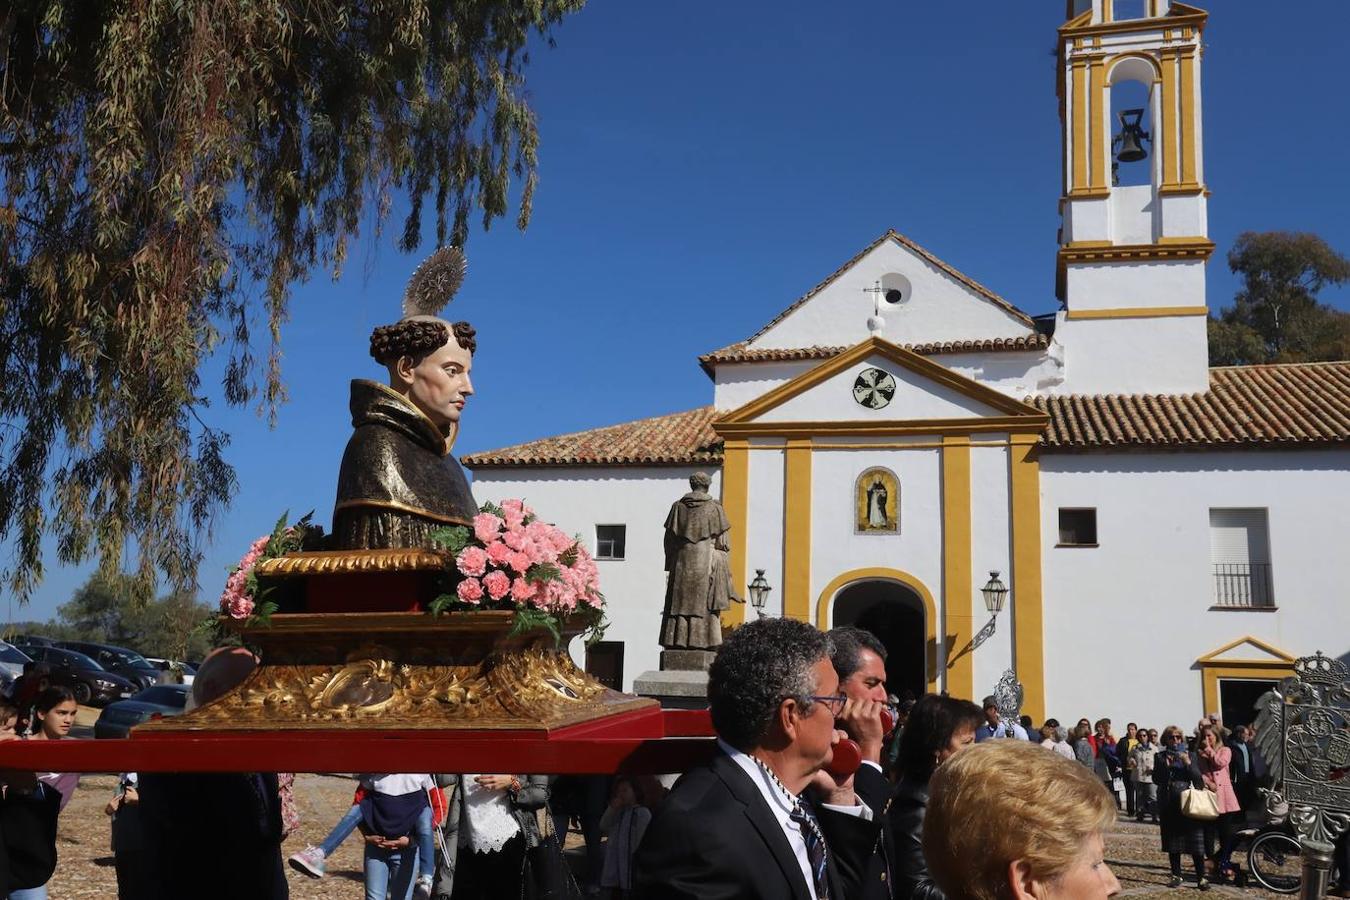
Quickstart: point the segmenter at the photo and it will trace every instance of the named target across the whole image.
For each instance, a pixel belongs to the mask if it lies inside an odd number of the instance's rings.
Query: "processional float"
[[[1303,868],[1299,895],[1306,900],[1319,900],[1327,895],[1336,842],[1350,829],[1350,666],[1319,653],[1296,660],[1293,675],[1284,679],[1258,702],[1256,741],[1274,776],[1275,788],[1266,795],[1268,808],[1287,806],[1290,823],[1298,834]]]
[[[222,597],[219,627],[255,650],[261,662],[246,680],[223,696],[180,716],[149,721],[123,740],[0,743],[0,767],[60,771],[504,771],[556,773],[665,772],[684,770],[713,752],[707,711],[662,710],[657,701],[610,690],[573,664],[566,643],[604,622],[594,563],[579,540],[563,534],[516,500],[477,509],[460,466],[450,452],[469,387],[469,368],[477,337],[469,325],[437,317],[463,280],[465,259],[456,248],[444,248],[425,261],[410,280],[400,321],[374,330],[370,354],[389,370],[389,383],[353,380],[351,402],[354,432],[342,460],[331,534],[325,535],[305,518],[258,539],[231,574]]]

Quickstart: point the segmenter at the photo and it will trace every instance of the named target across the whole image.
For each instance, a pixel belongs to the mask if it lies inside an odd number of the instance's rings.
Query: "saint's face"
[[[438,428],[447,433],[459,421],[467,398],[474,393],[470,378],[472,356],[452,338],[445,345],[424,357],[411,371],[409,398]]]

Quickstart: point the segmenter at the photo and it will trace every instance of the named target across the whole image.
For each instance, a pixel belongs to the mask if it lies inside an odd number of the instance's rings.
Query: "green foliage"
[[[239,0],[90,3],[79,0],[12,0],[0,13],[0,382],[0,536],[14,545],[7,586],[23,600],[43,577],[42,540],[50,535],[64,564],[96,557],[105,576],[118,575],[129,544],[139,556],[131,584],[139,598],[151,597],[159,570],[177,589],[191,588],[212,519],[235,492],[235,474],[224,455],[229,436],[210,426],[202,366],[214,352],[224,355],[223,398],[273,416],[283,400],[280,341],[292,285],[322,270],[337,275],[363,220],[380,230],[398,193],[409,201],[398,244],[407,252],[418,246],[424,216],[434,212],[437,243],[464,243],[472,213],[485,226],[508,213],[512,182],[521,188],[516,224],[526,226],[535,186],[538,133],[525,93],[526,43],[581,7],[585,0]],[[260,348],[252,330],[260,320],[267,329]]]
[[[561,583],[562,579],[561,570],[555,565],[548,563],[537,563],[529,566],[524,575],[526,581],[537,584],[541,584],[552,581]]]
[[[92,641],[125,647],[146,655],[180,660],[201,658],[214,646],[210,636],[200,631],[200,623],[211,614],[210,608],[186,594],[171,593],[149,603],[138,602],[134,588],[134,579],[125,575],[112,578],[96,573],[72,595],[71,600],[59,607],[56,620],[45,623],[23,622],[14,624],[6,630],[11,633],[46,635],[55,639]]]
[[[1350,280],[1350,262],[1315,234],[1282,232],[1245,232],[1239,236],[1228,256],[1229,269],[1241,275],[1244,283],[1235,298],[1234,305],[1209,321],[1210,362],[1214,365],[1237,365],[1274,362],[1308,362],[1350,358],[1350,315],[1318,302],[1317,295],[1326,285],[1338,285]]]
[[[542,629],[548,631],[554,639],[555,646],[561,645],[561,629],[557,615],[529,606],[521,606],[516,609],[511,629],[507,636],[514,636],[538,629]]]
[[[433,545],[456,555],[471,542],[471,532],[466,526],[448,526],[434,530],[429,534],[429,538]]]

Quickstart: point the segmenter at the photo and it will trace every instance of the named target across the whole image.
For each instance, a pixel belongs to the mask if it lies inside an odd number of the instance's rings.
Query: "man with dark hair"
[[[891,793],[891,786],[884,776],[881,761],[885,736],[879,719],[880,705],[887,702],[886,646],[871,632],[854,626],[839,626],[828,632],[834,647],[830,660],[840,680],[840,690],[849,699],[838,719],[842,726],[861,747],[863,763],[854,777],[854,787],[858,796],[869,808],[880,811],[885,809]],[[876,851],[865,858],[867,866],[864,871],[847,873],[846,878],[861,883],[860,900],[889,900],[893,896],[890,860],[893,854],[888,826],[883,820],[880,839],[876,841]],[[827,810],[820,815],[828,840],[836,846],[863,844],[875,830],[871,823],[860,818],[837,814]],[[845,854],[840,862],[855,858]]]
[[[991,695],[984,698],[982,707],[986,721],[977,729],[975,738],[977,743],[993,738],[1015,737],[1024,740],[1029,740],[1026,730],[1017,722],[1002,722],[996,698]]]
[[[851,777],[838,778],[823,772],[840,737],[834,721],[845,705],[831,661],[831,638],[807,624],[791,619],[764,619],[739,627],[720,648],[710,668],[708,694],[719,751],[710,764],[690,770],[677,783],[648,828],[636,856],[634,896],[664,900],[743,897],[747,900],[843,900],[857,895],[858,886],[843,879],[839,856],[871,854],[881,818],[856,800]],[[871,842],[862,847],[828,847],[817,817],[820,808],[872,820]],[[812,784],[825,802],[821,805],[801,795]],[[851,860],[847,868],[857,871],[862,864]]]

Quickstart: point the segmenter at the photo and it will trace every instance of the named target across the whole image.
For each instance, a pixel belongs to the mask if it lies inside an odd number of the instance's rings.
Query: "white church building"
[[[1024,713],[1071,723],[1084,716],[1190,727],[1202,712],[1221,712],[1230,723],[1249,720],[1251,702],[1299,656],[1319,650],[1342,658],[1350,649],[1344,555],[1350,545],[1350,362],[1210,368],[1207,361],[1205,266],[1215,246],[1207,237],[1200,78],[1205,11],[1177,2],[1144,0],[1144,17],[1116,21],[1110,0],[1070,0],[1070,18],[1059,32],[1063,165],[1056,315],[1034,318],[897,232],[883,234],[776,315],[752,336],[699,358],[712,383],[710,402],[694,409],[467,456],[478,500],[524,497],[596,550],[612,622],[606,640],[588,653],[587,667],[624,689],[659,662],[658,632],[665,589],[661,522],[694,471],[707,471],[729,516],[732,576],[742,592],[760,569],[772,589],[763,614],[798,618],[824,629],[849,622],[865,625],[887,642],[892,691],[942,691],[979,700],[1010,667],[1025,687]],[[1127,164],[1130,133],[1119,134],[1111,97],[1122,89],[1147,98],[1140,126],[1152,139],[1145,161]],[[991,619],[982,592],[994,571],[1009,590],[1003,610]],[[758,613],[739,603],[723,617],[730,626]]]

